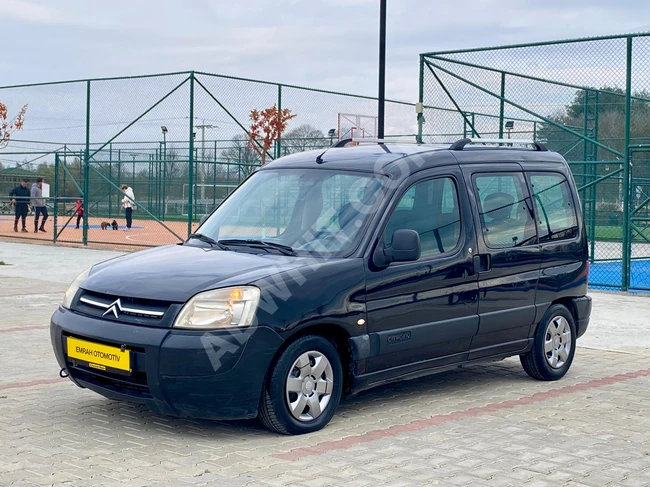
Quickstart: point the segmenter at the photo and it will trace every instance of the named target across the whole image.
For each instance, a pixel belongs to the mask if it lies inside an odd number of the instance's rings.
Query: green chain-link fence
[[[418,124],[419,137],[425,142],[447,142],[461,137],[534,139],[563,154],[570,164],[578,187],[590,242],[591,260],[590,285],[601,288],[650,290],[650,145],[650,75],[650,34],[635,34],[563,41],[428,53],[420,55],[420,101],[425,105]]]
[[[6,195],[22,176],[32,180],[41,175],[50,185],[48,234],[30,235],[13,232],[13,217],[6,197],[0,200],[0,236],[42,238],[67,242],[148,246],[173,243],[185,238],[204,214],[214,209],[235,186],[260,164],[260,157],[247,143],[250,111],[276,105],[298,114],[268,155],[268,159],[303,150],[328,147],[343,137],[375,137],[377,102],[374,98],[196,72],[185,72],[159,75],[0,87],[0,99],[12,109],[29,103],[25,127],[0,154],[0,195]],[[580,194],[591,246],[591,286],[609,288],[650,290],[650,35],[640,34],[421,54],[420,59],[420,113],[414,120],[415,105],[388,100],[386,108],[387,137],[416,137],[425,142],[452,142],[464,136],[537,139],[564,155],[571,165]],[[124,224],[121,184],[132,186],[137,205],[132,233],[100,229],[102,222]],[[76,230],[75,202],[81,198],[85,214]]]
[[[340,139],[351,137],[377,137],[377,102],[375,98],[196,72],[168,74],[0,87],[0,99],[11,108],[29,104],[24,130],[15,133],[9,145],[0,153],[0,227],[0,236],[47,239],[62,242],[139,246],[150,246],[177,242],[187,237],[202,215],[210,212],[248,175],[260,164],[260,155],[248,145],[249,113],[276,105],[296,113],[282,137],[269,152],[267,161],[297,151],[329,147]],[[8,197],[9,191],[25,176],[31,183],[40,175],[50,187],[48,232],[33,234],[33,227],[28,225],[29,233],[13,232],[14,220]],[[386,132],[389,137],[416,137],[415,105],[389,100],[386,107]],[[132,187],[136,202],[132,232],[126,233],[102,228],[102,222],[112,223],[114,219],[122,230],[124,222],[122,183]],[[85,213],[77,230],[76,201],[81,200]]]

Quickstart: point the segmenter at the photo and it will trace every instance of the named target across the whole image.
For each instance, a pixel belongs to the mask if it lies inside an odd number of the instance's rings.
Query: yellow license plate
[[[126,350],[122,351],[120,348],[103,345],[71,337],[67,337],[67,353],[68,357],[84,361],[88,363],[89,367],[104,371],[108,368],[116,369],[131,372],[130,359],[130,351]]]

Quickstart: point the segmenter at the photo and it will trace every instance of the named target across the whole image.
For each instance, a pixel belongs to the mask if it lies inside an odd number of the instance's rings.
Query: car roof
[[[466,147],[461,150],[451,150],[449,144],[410,144],[390,143],[388,144],[366,144],[350,147],[336,147],[306,151],[285,156],[266,164],[263,169],[296,168],[310,168],[358,171],[385,174],[392,172],[392,168],[397,166],[403,174],[404,167],[413,166],[407,162],[418,159],[417,169],[423,169],[450,164],[495,163],[520,163],[527,164],[532,162],[557,163],[567,164],[560,154],[545,150],[541,151],[514,147],[494,147],[478,146]]]
[[[327,149],[319,149],[302,152],[285,156],[266,165],[274,168],[285,167],[310,166],[328,168],[340,168],[343,164],[345,169],[356,170],[375,170],[383,168],[394,161],[410,155],[438,150],[436,146],[421,144],[365,144],[353,147],[334,147]],[[317,162],[318,155],[322,157],[322,162]],[[448,148],[448,146],[441,146],[440,148]]]

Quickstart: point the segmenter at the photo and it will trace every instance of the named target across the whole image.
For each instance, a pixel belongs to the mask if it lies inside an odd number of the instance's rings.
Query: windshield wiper
[[[278,243],[259,240],[251,239],[227,239],[223,240],[219,240],[217,243],[225,245],[237,245],[246,246],[254,248],[272,249],[278,251],[284,255],[296,256],[296,254],[292,247]]]
[[[222,250],[229,251],[228,247],[206,235],[199,233],[194,233],[189,235],[189,239],[196,239],[207,243],[211,245],[212,247],[217,246]]]

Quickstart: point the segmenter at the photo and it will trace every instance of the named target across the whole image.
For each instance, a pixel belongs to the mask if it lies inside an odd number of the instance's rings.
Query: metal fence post
[[[83,223],[83,244],[87,246],[88,240],[88,228],[89,206],[89,163],[90,127],[90,107],[91,85],[90,79],[87,82],[86,115],[86,135],[84,157],[84,178],[83,205],[85,213],[86,214]]]
[[[280,115],[280,113],[282,109],[282,85],[278,83],[278,111]],[[278,138],[277,142],[276,147],[275,159],[281,157],[281,134],[278,134]]]
[[[598,188],[595,184],[590,190],[590,198],[592,202],[590,225],[590,232],[592,236],[590,244],[590,250],[591,262],[593,262],[595,251],[595,243],[597,210],[596,206],[597,202],[597,196]],[[598,128],[599,98],[599,91],[595,91],[593,110],[593,117],[592,140],[598,140]],[[593,153],[591,155],[590,160],[597,162],[598,160],[598,146],[592,144]],[[598,169],[596,164],[593,164],[590,172],[594,179],[598,177]]]
[[[122,166],[121,159],[121,149],[118,149],[118,159],[117,174],[118,186],[122,187],[121,186],[122,182],[121,181],[121,164]],[[119,208],[120,199],[119,196],[116,202],[116,206]],[[119,209],[115,211],[119,214]]]
[[[624,178],[623,193],[623,235],[622,244],[623,248],[622,273],[622,290],[627,291],[630,286],[631,249],[632,245],[630,237],[630,227],[629,223],[630,215],[630,167],[631,163],[630,142],[631,118],[631,88],[632,56],[633,38],[627,36],[626,69],[625,113],[625,150],[623,178]]]
[[[193,196],[194,174],[194,135],[193,137],[194,129],[194,92],[195,74],[193,70],[190,74],[190,96],[189,119],[189,163],[188,176],[189,180],[188,203],[188,230],[187,237],[192,233],[193,207]]]
[[[589,90],[583,90],[583,134],[585,137],[582,142],[583,142],[583,161],[587,162],[587,157],[588,143],[586,139],[589,135],[588,128],[588,115],[589,107],[588,102],[589,94]]]
[[[588,103],[588,96],[589,98],[588,90],[583,90],[583,134],[585,138],[582,140],[583,148],[583,152],[582,159],[583,163],[582,168],[582,182],[581,186],[585,186],[589,182],[587,174],[587,142],[586,137],[588,137],[588,112],[589,108]],[[585,226],[591,229],[591,225],[587,226],[593,215],[587,210],[591,207],[591,203],[588,200],[588,196],[590,187],[589,189],[584,189],[581,196],[582,210],[585,221]],[[592,240],[596,237],[588,231],[587,234],[589,239]],[[591,171],[591,167],[589,167],[589,171]]]
[[[419,66],[419,89],[418,102],[420,105],[421,112],[416,107],[417,113],[417,123],[418,127],[417,140],[418,143],[422,143],[423,129],[424,112],[423,108],[424,88],[424,59],[423,55],[420,55]]]
[[[54,184],[53,193],[54,197],[53,220],[53,243],[56,243],[57,239],[57,233],[58,209],[59,187],[59,153],[55,153],[54,166]]]
[[[500,104],[499,127],[499,139],[503,138],[504,119],[505,105],[505,94],[506,76],[505,72],[501,72],[501,95]]]
[[[167,212],[167,202],[166,204],[167,198],[167,142],[165,139],[165,152],[163,164],[163,169],[162,192],[162,220],[164,220]]]
[[[112,142],[109,146],[109,179],[113,180],[112,175]],[[112,193],[109,193],[108,202],[108,215],[110,219],[113,215],[112,210],[112,203],[113,197]]]
[[[154,171],[153,164],[152,154],[149,154],[148,168],[147,177],[147,199],[148,207],[152,209],[152,195],[151,189],[153,185],[153,175]],[[155,206],[153,209],[155,213]]]

